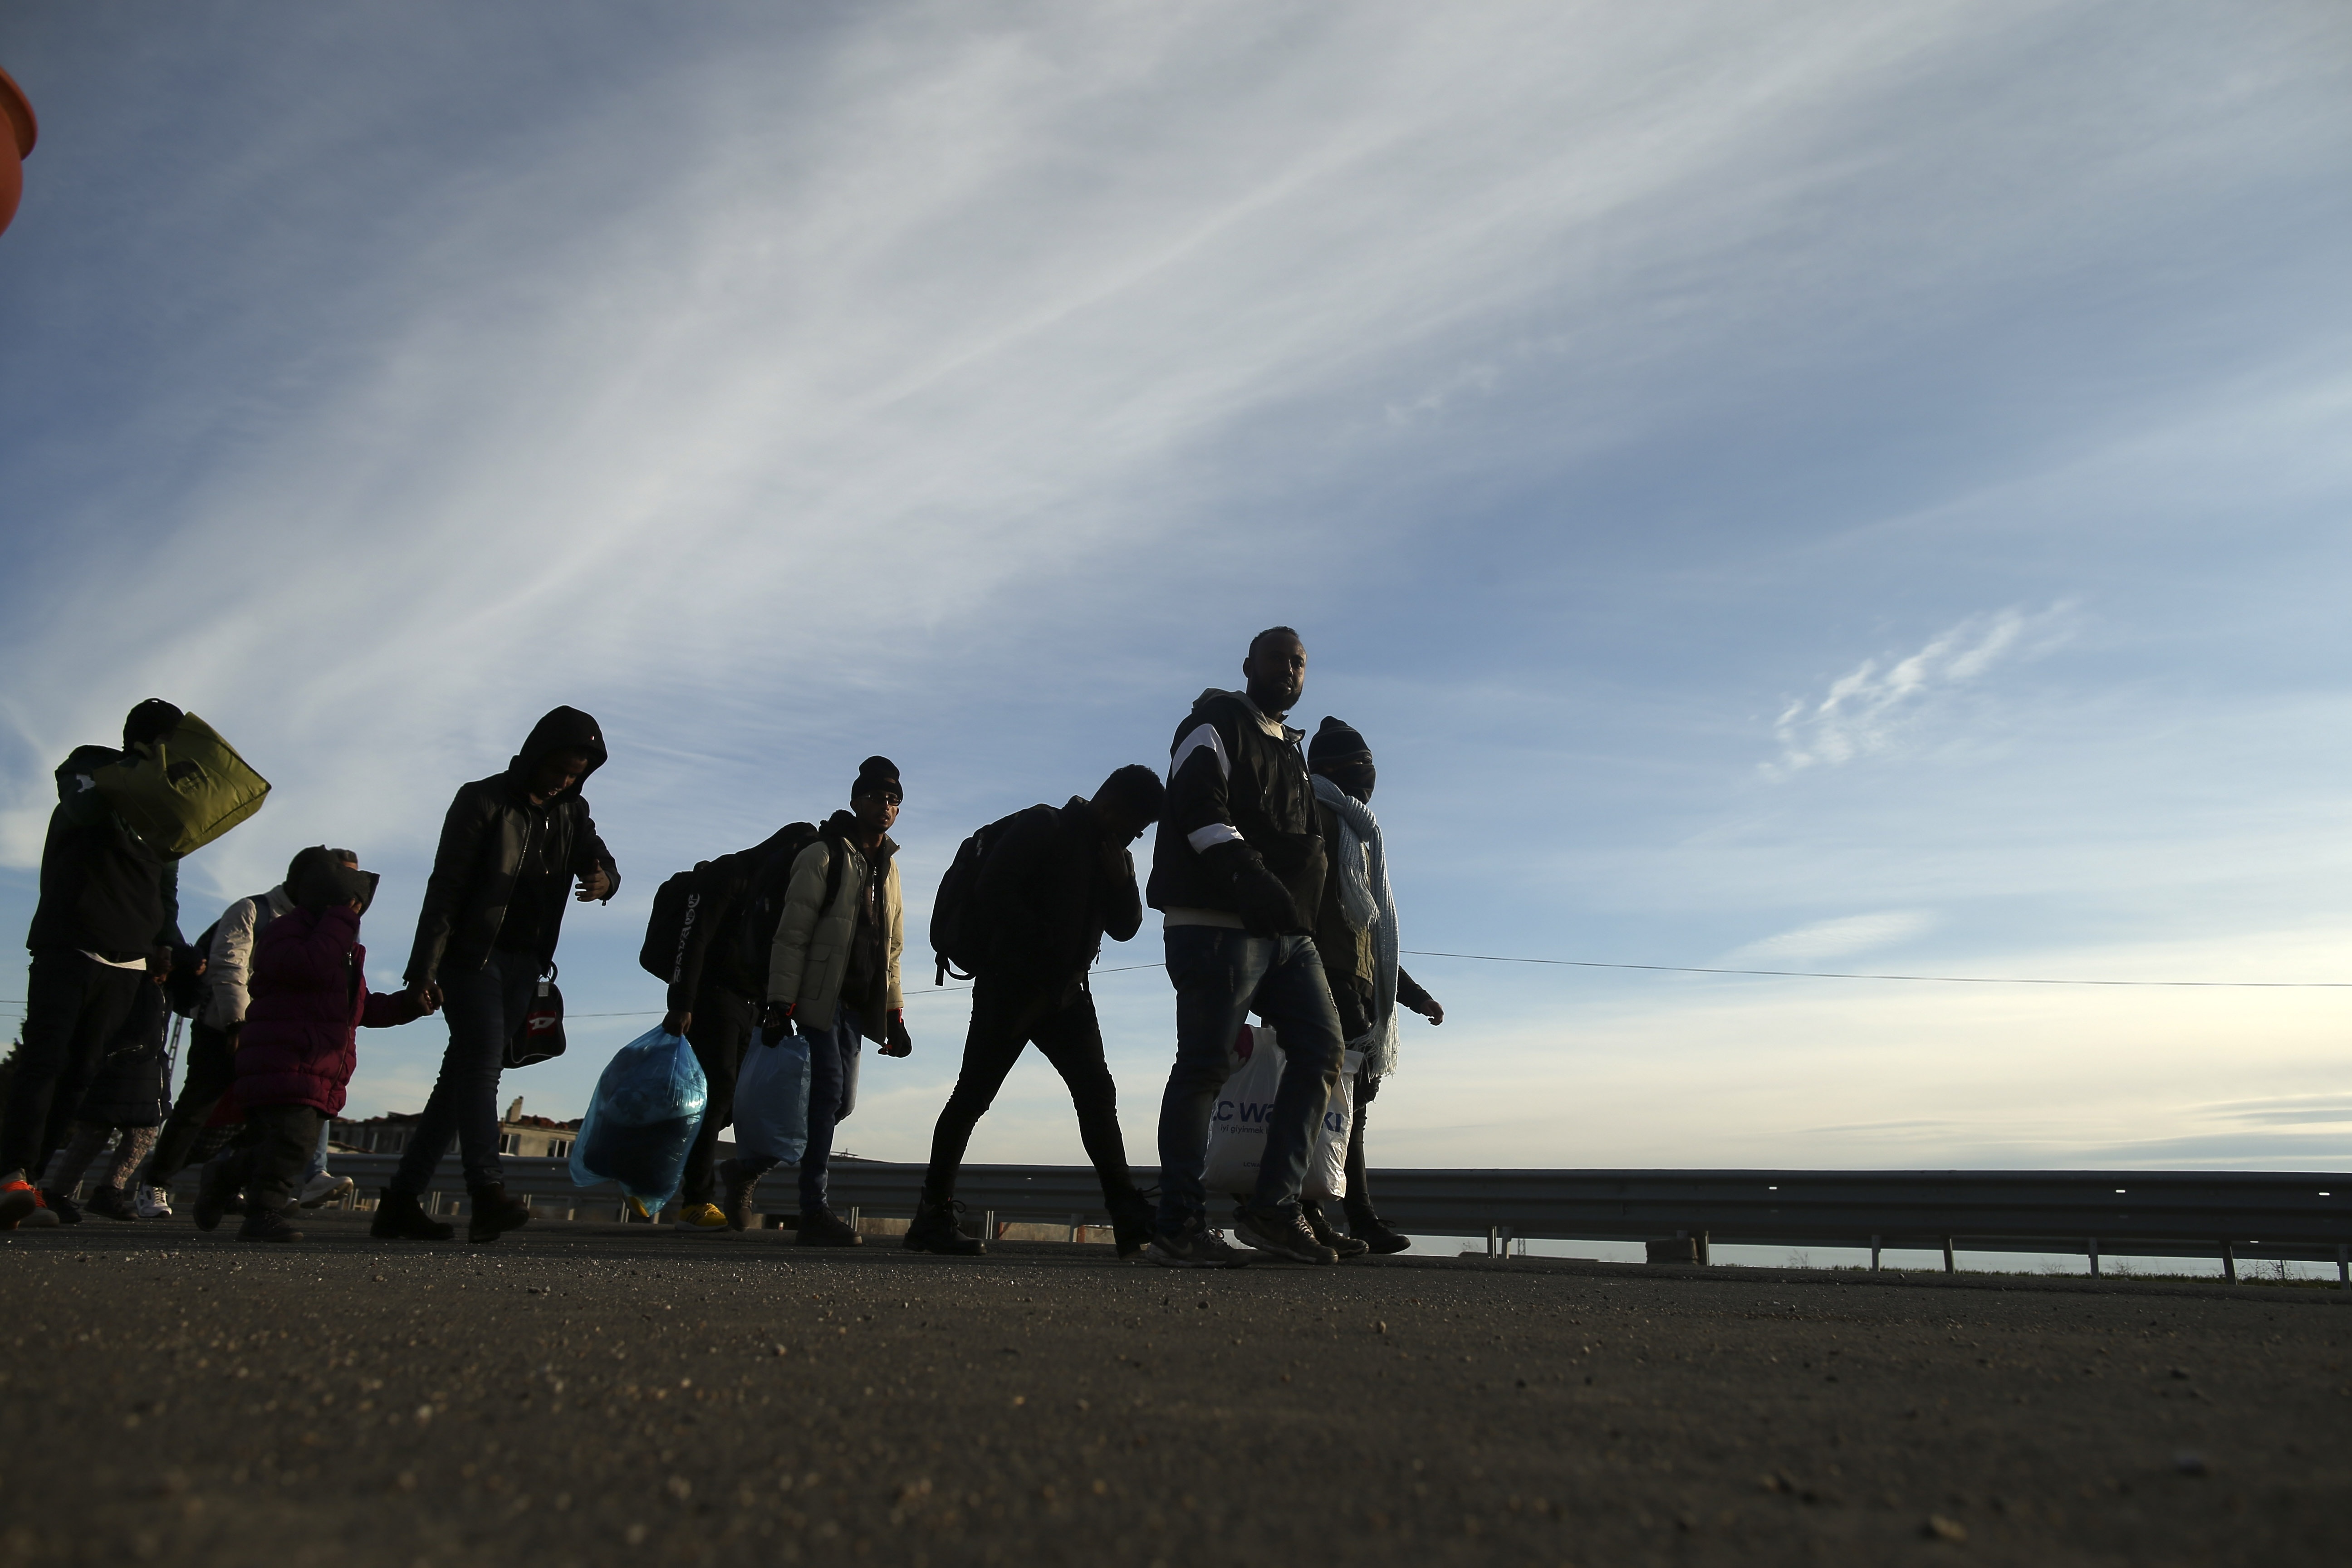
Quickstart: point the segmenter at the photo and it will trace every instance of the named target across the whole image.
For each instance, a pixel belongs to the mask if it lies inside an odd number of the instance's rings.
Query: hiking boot
[[[167,1187],[142,1184],[135,1189],[134,1208],[141,1219],[172,1218],[173,1215]]]
[[[966,1205],[957,1201],[937,1204],[919,1200],[917,1213],[903,1238],[906,1250],[956,1257],[977,1257],[985,1255],[986,1246],[982,1239],[964,1235],[960,1225]]]
[[[340,1197],[352,1189],[354,1184],[352,1177],[323,1171],[320,1175],[307,1182],[299,1195],[299,1207],[316,1208]]]
[[[1256,1249],[1305,1263],[1323,1265],[1337,1263],[1338,1254],[1317,1240],[1310,1226],[1300,1214],[1270,1213],[1244,1203],[1234,1210],[1234,1228],[1237,1237]]]
[[[386,1188],[380,1191],[379,1201],[369,1232],[373,1238],[441,1241],[451,1239],[455,1233],[452,1225],[436,1219],[425,1211],[418,1195]]]
[[[1352,1235],[1368,1245],[1371,1252],[1377,1254],[1394,1254],[1407,1249],[1412,1245],[1409,1237],[1392,1229],[1371,1208],[1350,1208],[1348,1212],[1348,1228]]]
[[[85,1206],[88,1213],[115,1220],[127,1222],[137,1221],[141,1216],[122,1189],[112,1187],[100,1187],[94,1191]]]
[[[58,1217],[43,1205],[39,1191],[29,1182],[19,1177],[0,1186],[0,1229],[38,1228],[58,1225]]]
[[[508,1197],[501,1182],[469,1189],[470,1203],[467,1238],[471,1243],[486,1243],[496,1240],[499,1235],[522,1226],[531,1217],[528,1200]]]
[[[732,1230],[742,1231],[755,1227],[757,1221],[753,1207],[757,1185],[764,1172],[751,1169],[739,1160],[730,1158],[718,1164],[717,1173],[724,1196],[722,1210],[724,1221]]]
[[[285,1243],[298,1242],[303,1239],[302,1233],[290,1223],[285,1212],[256,1203],[250,1203],[244,1221],[237,1233],[238,1240]]]
[[[40,1198],[45,1206],[56,1215],[58,1224],[73,1225],[80,1223],[82,1216],[81,1209],[69,1194],[58,1189],[45,1188],[40,1190]]]
[[[207,1232],[215,1230],[241,1190],[241,1161],[224,1155],[205,1163],[201,1170],[198,1192],[192,1209],[192,1217],[198,1229]]]
[[[826,1208],[812,1211],[803,1209],[801,1214],[796,1240],[799,1246],[851,1247],[862,1245],[863,1239],[856,1228]]]
[[[1305,1199],[1301,1205],[1301,1215],[1318,1243],[1332,1250],[1339,1260],[1362,1256],[1370,1251],[1369,1242],[1332,1230],[1315,1199]]]
[[[682,1226],[703,1229],[727,1228],[729,1225],[727,1214],[716,1205],[709,1202],[685,1204],[681,1205],[676,1224]]]
[[[1112,1205],[1114,1237],[1118,1257],[1125,1260],[1142,1253],[1151,1242],[1156,1233],[1156,1215],[1152,1205],[1139,1194],[1132,1194]]]
[[[1208,1229],[1201,1218],[1193,1215],[1176,1233],[1156,1232],[1145,1251],[1150,1261],[1162,1267],[1234,1268],[1246,1266],[1251,1258],[1226,1244],[1219,1234]]]

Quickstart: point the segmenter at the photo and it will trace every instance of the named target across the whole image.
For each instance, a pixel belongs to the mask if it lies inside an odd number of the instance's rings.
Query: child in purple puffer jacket
[[[212,1230],[240,1187],[247,1205],[240,1239],[286,1242],[302,1238],[287,1218],[323,1123],[341,1110],[357,1059],[356,1029],[398,1026],[422,1015],[407,994],[369,994],[365,984],[365,949],[357,942],[360,920],[376,888],[376,875],[362,871],[351,852],[321,846],[302,851],[286,887],[297,908],[272,921],[255,948],[249,985],[251,1000],[235,1058],[236,1100],[246,1114],[246,1130],[236,1144],[206,1166],[194,1213],[199,1229]]]

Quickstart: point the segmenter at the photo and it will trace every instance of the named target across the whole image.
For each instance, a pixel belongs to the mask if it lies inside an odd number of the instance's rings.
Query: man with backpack
[[[942,960],[956,959],[975,975],[971,1024],[959,1079],[938,1121],[917,1215],[904,1239],[908,1249],[955,1256],[979,1256],[986,1245],[961,1233],[952,1190],[971,1133],[1027,1044],[1034,1042],[1066,1081],[1076,1112],[1082,1142],[1098,1174],[1121,1256],[1140,1251],[1152,1237],[1153,1212],[1133,1185],[1117,1114],[1116,1095],[1087,977],[1105,935],[1124,942],[1140,927],[1141,905],[1129,846],[1159,818],[1165,791],[1152,769],[1133,764],[1113,773],[1091,799],[1074,797],[1059,810],[1042,804],[995,823],[969,838],[934,901],[933,935]]]
[[[688,1157],[681,1187],[679,1223],[707,1228],[748,1223],[744,1212],[730,1215],[713,1201],[718,1190],[714,1161],[718,1134],[732,1121],[732,1095],[765,984],[770,945],[793,861],[819,832],[813,824],[794,822],[752,848],[705,861],[665,884],[657,894],[640,964],[668,983],[665,1032],[687,1038],[705,1073],[708,1096],[704,1116]]]
[[[192,967],[195,962],[178,929],[178,858],[153,847],[130,828],[99,787],[97,772],[171,732],[183,718],[181,709],[150,699],[131,710],[123,726],[124,752],[96,746],[78,747],[55,772],[60,800],[51,816],[40,866],[38,903],[26,940],[31,957],[21,1047],[0,1129],[0,1229],[79,1221],[79,1210],[63,1193],[43,1194],[29,1178],[41,1173],[96,1071],[100,1059],[125,1024],[142,983],[163,984],[176,965]]]
[[[761,1027],[772,1034],[792,1026],[807,1044],[810,1055],[807,1140],[799,1169],[800,1245],[861,1246],[856,1229],[832,1213],[826,1201],[834,1128],[854,1105],[860,1037],[877,1040],[882,1055],[909,1056],[900,980],[903,921],[896,843],[887,837],[904,796],[898,769],[887,758],[874,755],[862,763],[851,791],[851,810],[835,812],[822,826],[817,839],[795,857],[771,951]],[[728,1163],[729,1213],[747,1210],[752,1185],[774,1161],[759,1155]]]
[[[468,1240],[485,1243],[529,1220],[529,1203],[507,1197],[500,1176],[497,1094],[507,1043],[529,1016],[538,980],[553,963],[568,890],[580,901],[609,901],[621,882],[614,860],[597,833],[581,788],[608,757],[601,729],[590,714],[562,706],[542,716],[504,772],[460,786],[445,820],[404,978],[419,1014],[447,1008],[449,1037],[438,1078],[376,1212],[371,1233],[380,1238],[448,1239],[453,1228],[426,1214],[420,1198],[452,1140],[458,1142],[471,1202]]]
[[[1339,1022],[1311,934],[1327,867],[1299,732],[1280,721],[1302,694],[1307,654],[1295,630],[1275,626],[1254,637],[1243,666],[1244,691],[1205,690],[1178,727],[1147,899],[1164,914],[1167,968],[1177,994],[1177,1056],[1164,1096],[1159,1131],[1161,1197],[1152,1259],[1170,1266],[1231,1267],[1246,1260],[1215,1236],[1206,1222],[1205,1165],[1209,1125],[1239,1028],[1253,1011],[1273,1026],[1286,1059],[1268,1120],[1256,1191],[1234,1214],[1235,1233],[1260,1250],[1309,1263],[1337,1262],[1301,1212],[1300,1193],[1316,1135],[1342,1061]]]

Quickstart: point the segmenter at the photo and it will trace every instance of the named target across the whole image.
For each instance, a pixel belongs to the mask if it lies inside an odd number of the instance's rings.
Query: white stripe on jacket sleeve
[[[1202,853],[1222,843],[1241,841],[1244,836],[1233,826],[1220,822],[1207,825],[1187,835],[1187,842],[1196,853]]]
[[[1205,747],[1210,750],[1215,760],[1222,778],[1230,778],[1230,763],[1220,735],[1212,724],[1203,722],[1184,737],[1174,752],[1169,772],[1169,780],[1172,784],[1177,773],[1193,750]]]

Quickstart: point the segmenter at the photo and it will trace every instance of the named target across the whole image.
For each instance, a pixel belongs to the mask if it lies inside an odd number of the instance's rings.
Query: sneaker
[[[499,1236],[525,1225],[532,1215],[528,1200],[508,1197],[502,1183],[493,1183],[470,1190],[470,1208],[467,1231],[467,1240],[475,1244],[494,1241]]]
[[[241,1190],[241,1162],[225,1154],[202,1166],[198,1192],[193,1206],[192,1216],[198,1229],[207,1232],[215,1230]]]
[[[799,1246],[851,1247],[863,1245],[863,1238],[856,1228],[826,1208],[812,1212],[804,1209],[801,1214],[796,1240]]]
[[[1397,1253],[1410,1248],[1412,1244],[1408,1237],[1391,1228],[1374,1211],[1365,1208],[1350,1210],[1348,1215],[1349,1231],[1356,1237],[1367,1244],[1372,1253],[1384,1255]]]
[[[286,1212],[249,1203],[247,1215],[237,1233],[239,1240],[280,1243],[300,1242],[304,1235],[287,1219]]]
[[[1322,1265],[1337,1263],[1338,1253],[1319,1243],[1302,1215],[1269,1213],[1244,1203],[1234,1210],[1234,1229],[1238,1237],[1256,1249],[1305,1263]]]
[[[681,1226],[709,1229],[727,1227],[729,1224],[728,1215],[715,1204],[706,1202],[682,1205],[677,1223]]]
[[[121,1189],[113,1187],[100,1187],[93,1192],[85,1207],[87,1212],[118,1221],[136,1221],[140,1216],[128,1196]]]
[[[919,1203],[917,1213],[903,1239],[906,1250],[957,1257],[977,1257],[986,1255],[985,1241],[964,1234],[961,1223],[966,1205],[951,1199],[943,1205],[924,1201]]]
[[[1125,1260],[1144,1252],[1152,1241],[1157,1230],[1154,1206],[1139,1194],[1112,1206],[1114,1237],[1118,1257]]]
[[[1314,1199],[1306,1199],[1301,1204],[1301,1215],[1318,1244],[1331,1249],[1339,1259],[1363,1256],[1370,1250],[1369,1242],[1333,1230],[1320,1211],[1319,1205]]]
[[[1154,1235],[1145,1252],[1150,1261],[1162,1267],[1235,1268],[1246,1266],[1251,1258],[1227,1245],[1220,1235],[1206,1228],[1202,1221],[1196,1216],[1188,1219],[1177,1233],[1160,1232]]]
[[[80,1223],[82,1216],[81,1209],[69,1194],[62,1190],[45,1188],[40,1190],[39,1196],[45,1206],[56,1215],[58,1224],[73,1225]]]
[[[444,1241],[453,1238],[455,1226],[432,1217],[425,1210],[418,1195],[382,1188],[369,1234],[374,1238]]]
[[[338,1175],[331,1172],[323,1172],[305,1184],[299,1195],[298,1202],[303,1208],[317,1208],[353,1189],[354,1180],[347,1175]]]
[[[18,1177],[0,1186],[0,1229],[37,1228],[58,1225],[58,1219],[44,1205],[39,1191],[27,1181]]]
[[[173,1215],[167,1188],[142,1184],[136,1187],[134,1204],[136,1212],[141,1219],[172,1218]]]
[[[743,1231],[755,1227],[753,1205],[757,1185],[764,1172],[752,1170],[738,1160],[731,1158],[718,1164],[717,1174],[724,1194],[723,1215],[725,1222],[732,1230]]]

